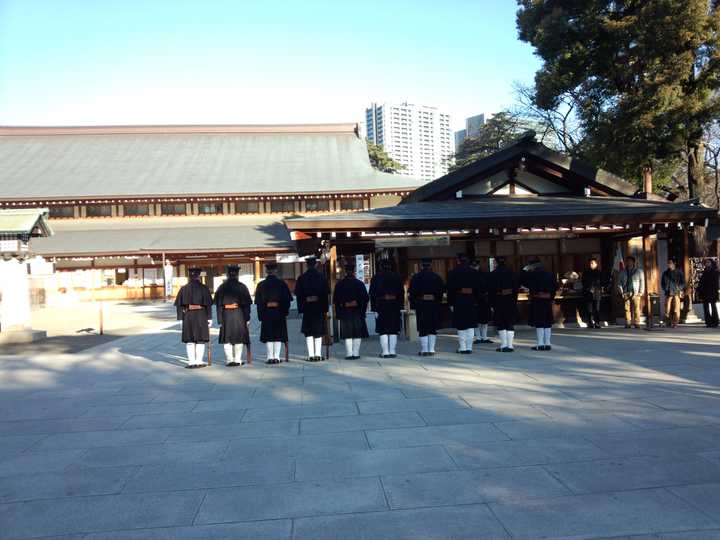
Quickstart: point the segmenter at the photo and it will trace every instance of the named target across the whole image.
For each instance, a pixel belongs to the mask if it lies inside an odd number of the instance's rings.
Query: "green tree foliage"
[[[513,142],[526,131],[531,128],[526,119],[509,111],[504,111],[494,115],[483,125],[478,136],[474,137],[467,137],[462,143],[452,158],[450,170],[456,170],[494,153]]]
[[[391,158],[384,149],[383,146],[372,142],[368,138],[366,140],[369,158],[372,166],[378,170],[389,173],[395,173],[406,168],[405,166]]]
[[[704,132],[720,112],[720,10],[717,0],[518,0],[517,22],[520,39],[533,45],[544,64],[536,74],[534,102],[541,109],[552,109],[565,100],[571,99],[584,132],[583,153],[596,164],[628,178],[639,178],[642,167],[652,167],[655,177],[672,174],[680,161],[685,163],[690,196],[695,197],[704,193]]]

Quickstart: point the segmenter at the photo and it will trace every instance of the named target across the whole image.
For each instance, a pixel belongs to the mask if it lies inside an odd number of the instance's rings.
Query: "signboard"
[[[360,254],[355,256],[356,260],[355,262],[356,270],[356,277],[361,281],[365,281],[365,272],[364,259],[364,255]]]
[[[420,236],[414,236],[406,237],[401,237],[375,238],[375,246],[379,248],[390,248],[413,247],[442,246],[446,246],[450,245],[450,236],[428,236],[424,237]]]
[[[163,269],[164,275],[164,293],[166,297],[171,296],[173,291],[173,266],[170,264],[166,264]]]

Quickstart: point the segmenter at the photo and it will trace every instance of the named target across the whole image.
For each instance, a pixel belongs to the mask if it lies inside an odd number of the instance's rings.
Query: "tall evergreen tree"
[[[690,197],[698,197],[704,193],[704,132],[720,111],[720,2],[716,0],[518,0],[517,22],[520,39],[533,45],[544,64],[536,75],[535,103],[541,108],[552,109],[563,99],[572,98],[585,134],[585,153],[599,165],[629,178],[638,178],[643,167],[652,167],[656,176],[673,170],[673,163],[682,160],[686,163]]]

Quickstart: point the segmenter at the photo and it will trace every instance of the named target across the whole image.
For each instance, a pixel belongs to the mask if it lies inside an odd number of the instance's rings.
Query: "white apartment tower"
[[[426,180],[432,180],[448,173],[448,159],[453,153],[453,135],[450,128],[450,116],[433,107],[404,103],[400,104],[374,103],[366,111],[366,120],[367,136],[370,141],[382,145],[387,153],[395,160],[406,167],[399,174]]]

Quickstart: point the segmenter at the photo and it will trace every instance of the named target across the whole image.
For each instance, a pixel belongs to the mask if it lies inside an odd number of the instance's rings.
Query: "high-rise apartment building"
[[[387,153],[395,160],[406,167],[399,174],[430,180],[440,177],[448,172],[448,159],[454,150],[449,116],[434,107],[404,103],[400,104],[374,103],[366,109],[367,136],[370,141],[382,145]]]
[[[481,130],[485,123],[485,114],[479,114],[465,119],[465,129],[457,131],[454,133],[455,144],[456,153],[462,143],[466,138],[479,136]]]

